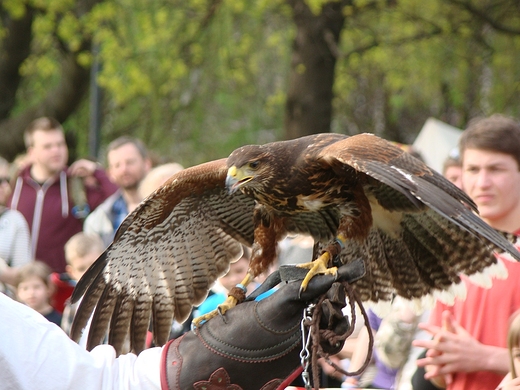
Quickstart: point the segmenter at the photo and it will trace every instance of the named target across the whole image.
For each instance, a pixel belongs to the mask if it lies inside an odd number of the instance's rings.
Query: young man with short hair
[[[78,160],[67,168],[68,152],[63,128],[59,122],[52,118],[43,117],[33,121],[25,131],[24,137],[30,164],[22,170],[16,180],[15,187],[8,204],[11,209],[20,211],[28,222],[31,234],[33,257],[48,264],[54,272],[64,273],[66,265],[64,247],[69,238],[83,229],[83,216],[73,212],[75,207],[71,185],[72,178],[81,178],[84,184],[86,201],[92,211],[117,189],[97,163],[84,159]]]
[[[474,389],[495,389],[509,369],[506,339],[509,316],[520,308],[520,292],[517,287],[520,276],[520,263],[502,259],[508,271],[508,278],[504,280],[495,279],[491,288],[483,288],[464,280],[467,290],[467,299],[456,299],[454,306],[447,306],[438,302],[432,313],[429,324],[421,325],[434,336],[432,340],[416,340],[414,344],[428,349],[427,357],[418,361],[418,366],[426,366],[426,378],[439,387],[445,387],[451,390]],[[482,218],[493,227],[503,231],[520,235],[520,124],[514,120],[501,115],[494,115],[471,124],[463,134],[460,141],[460,148],[463,168],[462,179],[463,188],[477,205]]]

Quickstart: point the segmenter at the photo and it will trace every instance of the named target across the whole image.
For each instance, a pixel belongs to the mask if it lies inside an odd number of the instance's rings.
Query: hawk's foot
[[[300,264],[297,265],[298,267],[303,268],[310,269],[301,284],[300,288],[300,292],[305,291],[311,279],[315,276],[319,274],[328,274],[336,276],[337,272],[337,267],[333,267],[329,268],[328,266],[330,258],[330,253],[325,251],[322,255],[312,262]]]
[[[192,329],[200,327],[203,323],[218,315],[223,316],[230,309],[236,306],[238,302],[236,298],[232,296],[228,296],[227,299],[214,310],[193,319],[192,324]]]

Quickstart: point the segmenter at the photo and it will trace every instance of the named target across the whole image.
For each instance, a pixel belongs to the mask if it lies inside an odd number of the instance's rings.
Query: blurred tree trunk
[[[13,116],[11,111],[15,102],[15,97],[21,78],[19,71],[23,61],[27,59],[32,39],[32,26],[37,10],[27,7],[25,13],[21,18],[15,19],[4,11],[2,15],[3,23],[7,28],[7,32],[0,44],[0,90],[2,90],[0,101],[0,155],[10,160],[25,149],[23,142],[23,131],[32,120],[42,116],[52,116],[62,123],[75,112],[88,90],[90,75],[90,70],[78,63],[77,58],[78,54],[84,51],[90,51],[91,41],[89,37],[84,37],[78,50],[71,51],[67,45],[57,39],[57,43],[62,54],[61,65],[61,79],[55,87],[49,90],[46,96],[38,103]],[[79,0],[75,6],[75,12],[78,17],[91,10],[93,6],[103,0]]]
[[[23,131],[32,120],[42,116],[48,116],[56,118],[60,122],[64,122],[77,108],[88,90],[90,70],[79,65],[73,55],[70,54],[62,60],[62,78],[58,86],[52,89],[46,97],[38,104],[27,109],[19,114],[0,121],[0,154],[9,160],[11,160],[18,154],[24,151],[25,147],[23,143]]]
[[[331,2],[324,4],[320,14],[315,16],[304,0],[286,0],[293,10],[293,17],[297,30],[294,42],[288,86],[285,120],[285,137],[289,139],[310,134],[330,131],[332,112],[333,86],[335,75],[335,67],[338,55],[337,49],[345,18],[342,11],[345,2]]]
[[[0,16],[4,22],[5,33],[4,38],[0,44],[0,151],[0,155],[4,156],[9,159],[12,159],[14,154],[23,149],[23,140],[20,129],[8,123],[5,127],[1,125],[9,116],[15,104],[15,97],[22,78],[20,74],[19,69],[23,62],[30,55],[30,47],[32,39],[32,24],[34,19],[35,9],[27,7],[24,15],[17,19],[12,19],[5,9],[0,9]]]
[[[11,111],[15,103],[15,95],[22,78],[19,72],[19,68],[23,62],[30,54],[30,47],[32,35],[31,28],[34,17],[34,9],[28,8],[23,16],[18,19],[14,19],[10,18],[6,11],[0,8],[0,17],[5,20],[5,37],[1,45],[0,58],[0,92],[0,118],[6,118]]]

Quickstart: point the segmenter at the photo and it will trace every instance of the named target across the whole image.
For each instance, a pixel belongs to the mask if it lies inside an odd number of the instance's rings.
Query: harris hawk
[[[242,245],[253,247],[249,270],[244,285],[267,269],[276,259],[278,242],[288,234],[304,234],[312,236],[321,247],[321,255],[308,265],[309,271],[302,288],[315,273],[334,272],[333,259],[344,263],[361,258],[365,266],[365,276],[352,285],[363,301],[389,301],[396,294],[411,300],[458,291],[462,275],[481,275],[486,282],[490,275],[504,277],[507,272],[493,252],[505,252],[520,261],[520,255],[504,234],[497,232],[478,217],[476,205],[466,194],[423,163],[391,143],[371,134],[351,136],[327,133],[312,135],[292,140],[240,147],[226,158],[191,167],[176,174],[141,203],[122,223],[112,243],[82,277],[73,294],[73,303],[83,297],[72,326],[71,338],[77,341],[92,315],[87,342],[88,350],[99,344],[107,336],[119,355],[126,341],[137,354],[144,349],[147,329],[152,326],[155,344],[162,345],[167,342],[173,319],[182,322],[187,319],[193,306],[203,301],[212,285],[242,253]],[[232,306],[234,298],[227,302]]]

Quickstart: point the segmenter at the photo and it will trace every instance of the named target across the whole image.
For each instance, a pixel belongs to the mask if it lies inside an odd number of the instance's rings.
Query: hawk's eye
[[[257,169],[260,163],[259,161],[251,161],[253,162],[249,162],[248,167],[249,165],[249,168],[253,169]]]

